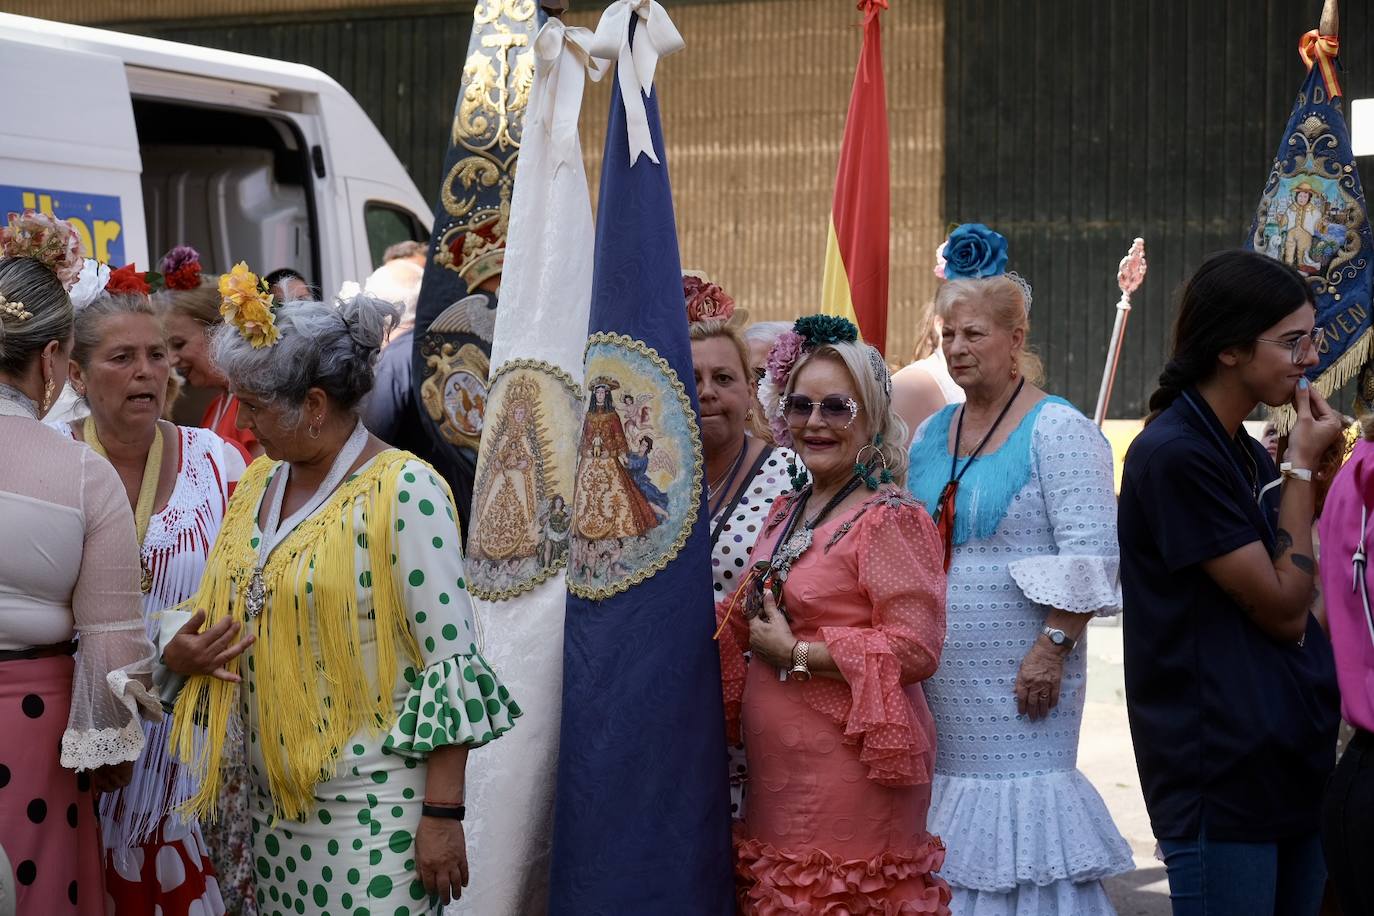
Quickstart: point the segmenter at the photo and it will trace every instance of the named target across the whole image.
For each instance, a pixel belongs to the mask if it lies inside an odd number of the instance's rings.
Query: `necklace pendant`
[[[145,596],[151,592],[153,583],[153,577],[146,560],[140,557],[140,590]]]
[[[267,591],[260,567],[254,570],[245,594],[246,613],[249,618],[256,618],[261,614],[265,606]]]

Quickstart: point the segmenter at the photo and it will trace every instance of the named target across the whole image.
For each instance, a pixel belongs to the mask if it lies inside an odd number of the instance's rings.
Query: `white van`
[[[329,76],[308,66],[0,13],[0,60],[15,83],[0,96],[0,218],[30,206],[71,221],[82,235],[88,255],[117,265],[132,262],[147,270],[174,244],[191,244],[201,251],[206,272],[224,271],[241,259],[261,275],[280,267],[291,267],[329,294],[346,280],[365,280],[390,244],[407,239],[428,241],[432,213],[386,141],[353,98]]]

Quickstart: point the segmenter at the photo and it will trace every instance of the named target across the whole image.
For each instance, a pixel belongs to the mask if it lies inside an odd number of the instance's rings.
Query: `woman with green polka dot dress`
[[[368,435],[355,411],[371,385],[375,355],[396,312],[387,304],[362,296],[333,308],[317,303],[272,304],[267,335],[260,316],[231,277],[220,284],[230,321],[215,334],[214,358],[241,404],[239,419],[267,450],[240,481],[195,599],[163,621],[163,663],[187,678],[176,700],[180,717],[171,742],[203,775],[201,793],[188,804],[203,817],[212,814],[219,785],[219,763],[234,703],[241,711],[249,770],[256,894],[261,914],[435,914],[467,884],[467,856],[462,825],[466,753],[508,730],[521,711],[479,653],[451,494],[429,465]]]

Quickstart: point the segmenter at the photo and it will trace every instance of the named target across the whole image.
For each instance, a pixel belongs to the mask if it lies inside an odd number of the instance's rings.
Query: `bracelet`
[[[465,808],[464,804],[450,805],[437,805],[423,802],[421,812],[423,817],[428,817],[450,819],[462,821],[465,815]]]

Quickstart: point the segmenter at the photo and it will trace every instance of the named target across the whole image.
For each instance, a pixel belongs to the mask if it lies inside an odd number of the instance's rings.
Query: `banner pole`
[[[1101,428],[1104,423],[1119,362],[1121,348],[1131,307],[1131,297],[1143,281],[1147,267],[1144,252],[1144,242],[1142,238],[1136,238],[1128,252],[1119,264],[1117,281],[1121,295],[1116,305],[1117,312],[1105,363],[1093,421]]]

